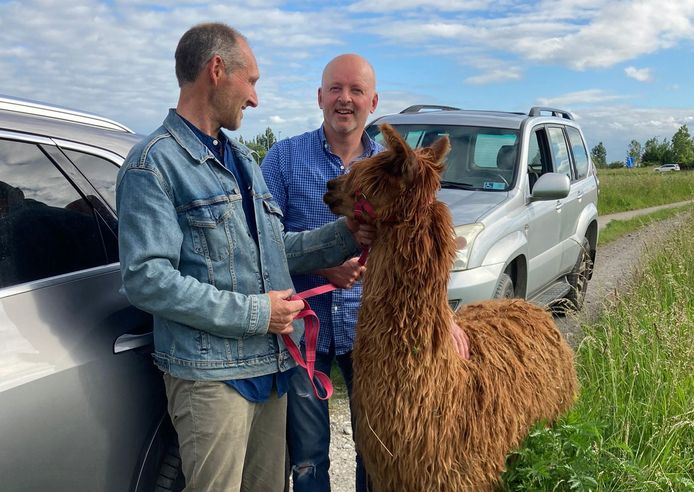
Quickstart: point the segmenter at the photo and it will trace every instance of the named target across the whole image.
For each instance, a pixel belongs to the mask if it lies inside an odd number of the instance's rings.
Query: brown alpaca
[[[568,409],[575,399],[577,384],[572,353],[546,311],[520,299],[487,301],[469,305],[454,316],[470,339],[471,360],[464,360],[457,354],[450,332],[451,311],[447,302],[447,284],[456,249],[452,221],[446,206],[435,199],[449,146],[448,138],[441,138],[430,147],[412,151],[393,128],[385,124],[381,128],[389,150],[355,164],[350,173],[329,182],[325,201],[335,213],[352,217],[356,200],[367,199],[378,235],[371,248],[353,354],[354,372],[353,401],[356,417],[356,442],[376,492],[475,491],[492,490],[503,470],[506,454],[521,443],[532,424],[542,419],[552,421]]]

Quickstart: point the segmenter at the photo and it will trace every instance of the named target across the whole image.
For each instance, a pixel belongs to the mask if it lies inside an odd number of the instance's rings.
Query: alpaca
[[[493,490],[504,467],[506,454],[520,444],[534,422],[545,419],[552,422],[568,409],[574,401],[578,390],[572,352],[546,311],[521,299],[492,300],[468,305],[454,316],[447,302],[447,284],[456,249],[451,216],[446,206],[435,199],[449,146],[447,136],[440,139],[430,147],[412,150],[390,125],[381,126],[388,149],[373,157],[354,164],[350,172],[329,182],[324,199],[334,213],[351,217],[358,213],[377,227],[377,237],[372,245],[363,284],[363,295],[352,356],[354,365],[353,404],[356,416],[355,439],[376,492],[467,491]],[[463,360],[456,351],[449,329],[452,315],[469,336],[471,359]]]

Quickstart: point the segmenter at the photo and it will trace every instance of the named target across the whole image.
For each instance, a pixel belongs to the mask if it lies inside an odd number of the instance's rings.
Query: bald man
[[[364,131],[367,119],[378,105],[374,70],[367,60],[357,54],[343,54],[330,61],[324,69],[318,93],[318,103],[323,112],[324,120],[320,128],[279,142],[271,148],[262,165],[262,170],[269,189],[284,215],[283,221],[286,231],[312,230],[336,219],[322,200],[327,181],[348,172],[353,163],[381,151],[382,147],[371,139]],[[362,285],[357,281],[365,269],[353,258],[337,267],[315,271],[310,275],[300,275],[291,277],[298,292],[330,282],[341,289],[311,299],[311,305],[320,319],[320,333],[317,348],[315,368],[329,374],[333,361],[337,362],[345,381],[351,399],[352,368],[351,357]],[[315,398],[305,370],[300,369],[289,379],[287,437],[294,492],[330,492],[329,466],[330,423],[327,402]],[[357,456],[356,491],[366,490],[366,480],[361,461]]]

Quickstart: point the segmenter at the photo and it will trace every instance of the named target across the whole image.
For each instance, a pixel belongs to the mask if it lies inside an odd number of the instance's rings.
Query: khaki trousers
[[[223,382],[182,380],[165,374],[164,378],[168,403],[168,411],[178,435],[182,466],[188,492],[278,492],[284,489],[285,474],[286,396],[278,398],[275,390],[266,403],[255,403],[247,401],[235,390]]]

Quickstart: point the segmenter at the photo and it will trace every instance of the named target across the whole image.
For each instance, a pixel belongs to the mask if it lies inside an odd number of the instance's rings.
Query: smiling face
[[[335,214],[352,217],[354,213],[354,203],[364,197],[375,211],[375,217],[364,217],[371,222],[379,222],[400,223],[434,202],[444,167],[443,161],[450,148],[448,137],[439,138],[431,147],[412,150],[393,127],[385,123],[380,128],[388,148],[375,156],[356,162],[348,173],[327,182],[328,191],[324,196],[324,201]]]
[[[375,90],[375,77],[373,69],[367,61],[358,55],[349,54],[336,57],[324,69],[321,86],[318,90],[318,97],[319,107],[323,110],[324,120],[324,128],[329,141],[331,137],[348,135],[354,132],[362,133],[368,117],[376,108],[378,100],[378,96]]]

